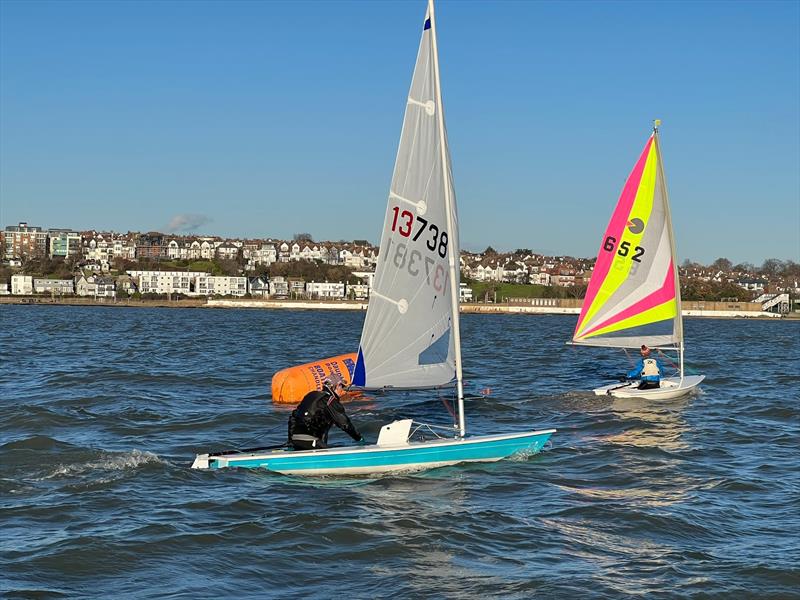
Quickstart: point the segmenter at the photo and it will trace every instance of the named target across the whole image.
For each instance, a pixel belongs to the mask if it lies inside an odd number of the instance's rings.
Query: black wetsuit
[[[327,447],[328,432],[333,424],[340,428],[355,440],[360,441],[362,437],[352,424],[337,396],[326,389],[308,393],[297,407],[291,414],[288,426],[288,445],[297,450],[303,450]]]

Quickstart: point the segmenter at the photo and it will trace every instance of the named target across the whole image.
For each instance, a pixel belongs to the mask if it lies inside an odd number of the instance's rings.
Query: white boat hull
[[[705,375],[693,375],[691,376],[665,378],[661,380],[659,388],[643,390],[638,389],[639,381],[633,381],[626,384],[614,383],[594,389],[593,391],[597,396],[609,395],[620,398],[635,398],[651,400],[663,400],[677,398],[693,392],[701,382],[705,379]]]
[[[419,442],[407,442],[401,445],[383,446],[378,445],[330,448],[317,450],[297,451],[282,449],[265,452],[245,453],[202,454],[197,456],[192,466],[193,469],[258,468],[285,474],[311,476],[342,475],[367,475],[415,471],[453,465],[468,462],[493,462],[516,455],[534,454],[539,452],[556,429],[520,433],[450,439],[437,439]]]

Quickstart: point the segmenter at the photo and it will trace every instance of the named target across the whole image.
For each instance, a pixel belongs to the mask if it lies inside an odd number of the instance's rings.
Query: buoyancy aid
[[[657,360],[652,358],[648,358],[643,360],[642,376],[644,377],[653,376],[660,377],[661,373],[658,364]]]

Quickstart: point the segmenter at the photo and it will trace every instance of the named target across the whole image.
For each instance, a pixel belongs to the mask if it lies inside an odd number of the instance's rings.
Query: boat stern
[[[197,454],[195,459],[191,466],[192,469],[210,469],[209,460],[209,454]]]

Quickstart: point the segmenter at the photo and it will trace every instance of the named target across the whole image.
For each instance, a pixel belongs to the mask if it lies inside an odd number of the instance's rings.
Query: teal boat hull
[[[340,475],[367,475],[398,472],[416,471],[470,462],[492,462],[511,457],[539,453],[556,429],[520,433],[450,439],[439,439],[388,446],[364,446],[333,448],[305,451],[294,451],[285,449],[251,453],[202,454],[197,456],[192,467],[198,469],[243,468],[264,469],[283,474],[317,476]]]

